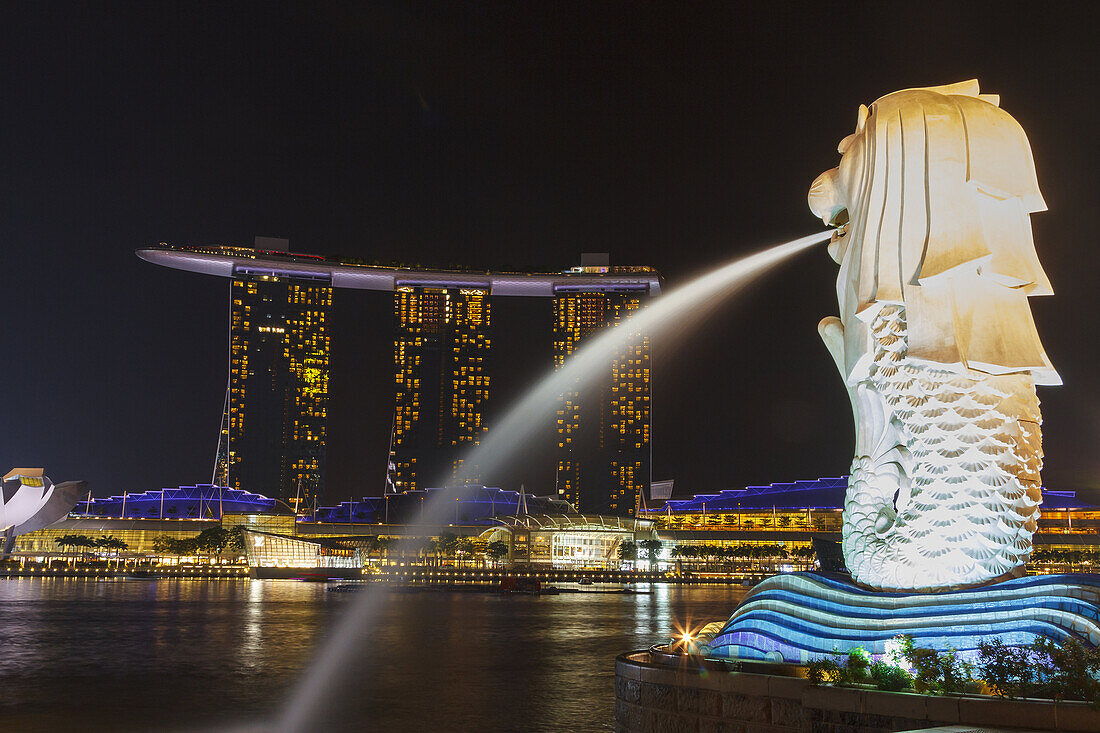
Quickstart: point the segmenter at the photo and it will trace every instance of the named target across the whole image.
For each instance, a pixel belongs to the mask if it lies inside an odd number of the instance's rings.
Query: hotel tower
[[[330,325],[333,293],[329,280],[260,269],[251,272],[242,267],[230,282],[230,345],[228,386],[213,483],[311,506],[324,487],[329,379]]]
[[[651,482],[651,360],[649,335],[636,330],[625,340],[599,380],[566,392],[560,396],[556,417],[557,451],[556,478],[558,494],[583,513],[630,514],[637,510],[640,498]],[[609,327],[617,326],[646,305],[650,293],[647,287],[588,287],[581,289],[560,289],[553,298],[555,368],[561,369],[588,338]],[[644,268],[609,268],[606,255],[586,255],[577,271],[589,273],[615,273],[639,271]]]
[[[426,488],[460,480],[478,481],[476,467],[462,466],[462,453],[477,444],[485,430],[484,409],[489,396],[490,308],[488,288],[429,287],[406,285],[398,287],[394,297],[395,339],[395,410],[391,461],[394,489],[402,491]]]

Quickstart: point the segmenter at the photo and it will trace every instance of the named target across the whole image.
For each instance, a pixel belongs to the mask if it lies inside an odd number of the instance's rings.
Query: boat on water
[[[557,595],[561,593],[560,589],[556,587],[548,585],[544,585],[540,580],[534,578],[514,577],[507,577],[502,580],[498,590],[503,594],[549,595]]]

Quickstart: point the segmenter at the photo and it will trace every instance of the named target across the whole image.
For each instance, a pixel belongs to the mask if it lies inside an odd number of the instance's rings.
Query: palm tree
[[[456,538],[455,547],[456,559],[460,566],[464,566],[469,559],[471,559],[474,551],[474,542],[468,537]]]
[[[128,549],[128,543],[116,537],[110,536],[103,545],[109,550],[113,550],[115,554],[116,566],[120,563],[120,552]]]
[[[398,539],[393,537],[378,537],[378,547],[384,559],[388,560],[390,550],[393,549],[398,541]]]
[[[421,544],[420,549],[423,555],[427,556],[435,560],[434,565],[438,565],[439,555],[440,551],[439,542],[434,538],[428,538]],[[429,561],[427,565],[432,566],[433,563]]]
[[[454,533],[448,532],[444,532],[439,536],[437,543],[440,553],[450,556],[454,554],[457,548],[458,537]]]
[[[73,548],[84,547],[88,538],[83,535],[67,534],[55,538],[55,543],[63,549],[67,548],[71,552]],[[70,564],[75,563],[75,558],[69,557]]]
[[[721,545],[709,544],[706,547],[707,557],[712,564],[717,561],[723,559],[725,551]]]
[[[498,562],[509,554],[509,544],[501,540],[495,540],[487,544],[486,553],[492,561]]]
[[[729,549],[726,545],[716,544],[713,548],[714,556],[719,565],[719,570],[724,572],[727,568],[727,562],[729,558]]]
[[[657,539],[647,539],[642,541],[638,544],[646,553],[648,568],[652,570],[658,554],[662,547],[662,542]]]
[[[55,544],[62,548],[82,546],[82,535],[67,534],[66,535],[62,535],[55,538]]]
[[[638,555],[638,546],[635,542],[627,540],[622,542],[619,546],[618,551],[619,560],[623,562],[629,561],[633,563],[637,561]]]
[[[688,549],[687,546],[677,544],[672,547],[670,551],[670,555],[677,560],[677,571],[680,572],[682,565],[681,560],[686,557]]]

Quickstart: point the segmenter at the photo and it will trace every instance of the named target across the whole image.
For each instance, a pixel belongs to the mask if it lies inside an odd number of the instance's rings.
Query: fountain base
[[[1019,578],[973,589],[936,593],[884,593],[861,589],[844,576],[819,573],[797,573],[773,576],[755,587],[706,647],[710,658],[734,658],[803,664],[824,655],[860,648],[873,655],[887,654],[897,635],[910,635],[918,646],[944,651],[954,648],[962,657],[976,654],[980,642],[999,639],[1008,646],[1029,645],[1039,636],[1060,642],[1069,638],[1100,647],[1100,574],[1041,575]]]

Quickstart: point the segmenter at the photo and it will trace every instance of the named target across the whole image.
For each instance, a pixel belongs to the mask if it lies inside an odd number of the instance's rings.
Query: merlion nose
[[[836,183],[839,170],[835,168],[820,174],[812,183],[808,193],[808,204],[812,213],[819,218],[828,226],[832,224],[832,218],[843,205],[839,197]]]

